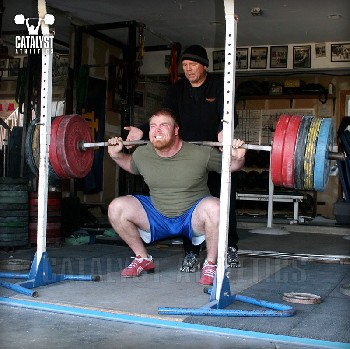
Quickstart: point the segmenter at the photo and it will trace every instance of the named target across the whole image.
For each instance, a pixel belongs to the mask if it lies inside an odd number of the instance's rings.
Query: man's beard
[[[152,142],[153,147],[158,150],[162,150],[170,146],[172,142],[172,140],[170,139],[167,140],[165,139],[160,140],[154,139]]]

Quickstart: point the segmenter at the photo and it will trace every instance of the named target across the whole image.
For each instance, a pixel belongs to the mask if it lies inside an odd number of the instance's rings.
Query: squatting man
[[[108,210],[108,217],[113,228],[132,250],[136,256],[130,265],[121,271],[121,277],[138,277],[144,272],[154,272],[154,262],[152,257],[148,254],[143,242],[148,243],[162,239],[175,237],[180,235],[187,236],[196,246],[206,240],[207,255],[202,270],[202,274],[199,283],[203,285],[212,285],[216,271],[216,267],[219,225],[219,213],[220,203],[219,199],[210,195],[207,185],[208,171],[221,172],[222,155],[219,149],[191,144],[182,140],[179,133],[179,126],[173,113],[167,109],[161,109],[149,118],[150,129],[149,134],[150,143],[145,146],[138,147],[132,154],[123,153],[123,140],[119,137],[109,138],[108,154],[122,168],[134,175],[142,175],[150,191],[150,196],[138,195],[130,195],[115,198],[110,204]],[[239,139],[234,139],[232,143],[232,154],[231,171],[238,171],[244,165],[245,149],[240,147],[245,143]]]

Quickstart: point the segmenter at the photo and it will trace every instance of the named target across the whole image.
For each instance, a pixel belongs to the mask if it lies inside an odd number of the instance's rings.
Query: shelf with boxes
[[[310,94],[285,94],[263,95],[252,95],[240,96],[239,98],[243,103],[243,109],[246,109],[246,101],[249,100],[289,100],[289,106],[290,108],[294,108],[294,100],[308,99],[312,99],[320,101],[322,103],[327,102],[327,100],[333,100],[333,103],[332,114],[334,113],[335,105],[334,106],[335,101],[335,97],[334,96],[329,94],[325,95],[321,95],[313,93],[308,93]]]
[[[315,100],[321,104],[325,104],[329,101],[333,101],[331,114],[334,115],[335,105],[335,86],[330,82],[327,87],[319,83],[310,82],[306,84],[303,80],[297,79],[286,79],[288,80],[274,81],[263,80],[265,81],[249,80],[241,81],[238,85],[236,92],[236,103],[241,102],[245,110],[247,106],[247,101],[276,100],[285,100],[289,101],[289,108],[295,108],[294,102],[297,100]]]

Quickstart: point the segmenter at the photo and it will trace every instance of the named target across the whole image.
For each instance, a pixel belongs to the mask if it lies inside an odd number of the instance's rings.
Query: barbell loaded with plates
[[[293,189],[324,191],[329,179],[330,169],[330,160],[345,160],[345,154],[332,152],[334,135],[332,118],[318,118],[310,116],[281,115],[276,125],[272,146],[266,145],[260,145],[244,144],[243,147],[250,150],[271,151],[271,175],[274,185]],[[79,115],[65,115],[55,118],[52,122],[49,154],[50,164],[57,175],[61,178],[82,178],[86,176],[92,167],[95,147],[109,146],[108,142],[93,142],[89,127],[85,120]],[[222,147],[222,142],[201,141],[199,142],[189,142],[201,145],[216,147]],[[142,145],[148,142],[141,140],[139,141],[125,141],[123,145]]]

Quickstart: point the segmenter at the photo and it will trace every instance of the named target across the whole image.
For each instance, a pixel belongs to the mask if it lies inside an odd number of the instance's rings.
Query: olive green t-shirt
[[[211,171],[221,172],[221,162],[222,158],[221,154],[217,149],[209,147],[196,145],[183,142],[181,148],[178,153],[171,157],[160,157],[155,151],[153,147],[150,143],[145,146],[139,147],[135,150],[132,156],[131,167],[134,173],[141,174],[149,188],[151,201],[157,210],[164,215],[168,217],[173,217],[181,215],[186,211],[198,200],[209,195],[209,190],[207,186],[208,172]]]

